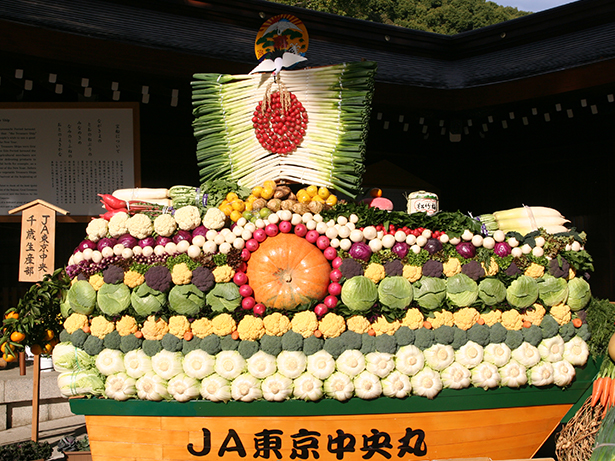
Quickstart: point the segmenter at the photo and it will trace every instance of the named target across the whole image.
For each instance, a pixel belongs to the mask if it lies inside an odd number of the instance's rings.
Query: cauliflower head
[[[543,319],[546,312],[545,308],[539,303],[534,303],[531,307],[527,308],[522,315],[522,321],[528,321],[534,325],[539,326]]]
[[[364,317],[359,315],[355,315],[347,319],[347,326],[348,330],[359,334],[363,334],[368,332],[370,328],[370,323],[368,319]]]
[[[551,307],[549,312],[553,318],[557,321],[560,326],[570,322],[571,320],[571,311],[569,306],[563,303],[555,305]]]
[[[165,322],[162,318],[156,319],[154,315],[150,315],[144,323],[141,329],[144,338],[150,340],[161,340],[169,331],[169,327],[166,321]]]
[[[480,320],[480,315],[476,309],[469,307],[464,307],[458,311],[453,314],[454,322],[456,326],[463,330],[467,330]]]
[[[408,281],[412,283],[420,279],[422,275],[422,266],[405,265],[403,269],[403,274],[402,272],[403,277],[407,279]]]
[[[390,322],[383,316],[379,316],[375,321],[371,323],[371,327],[374,331],[377,337],[378,336],[386,334],[390,336],[394,334],[398,330],[401,325],[401,323],[397,320]]]
[[[451,277],[460,273],[462,268],[459,259],[454,257],[450,257],[443,265],[443,274],[447,277]]]
[[[324,338],[334,338],[340,336],[346,329],[346,323],[343,317],[334,313],[329,312],[320,320],[319,325],[319,329],[323,335]]]
[[[124,284],[131,288],[135,288],[145,282],[145,278],[143,274],[140,273],[133,270],[128,270],[124,275]]]
[[[171,276],[172,282],[176,285],[185,285],[191,283],[192,277],[192,272],[189,268],[187,264],[182,262],[174,265],[172,269]]]
[[[175,219],[172,215],[168,214],[161,214],[155,218],[153,224],[155,232],[159,235],[163,237],[170,237],[175,231],[177,227],[177,223]]]
[[[116,328],[120,336],[127,336],[134,333],[138,330],[138,326],[135,319],[131,316],[125,315],[116,323]]]
[[[206,213],[203,219],[203,225],[209,229],[218,230],[224,227],[226,220],[226,216],[223,211],[217,208],[209,208]]]
[[[71,334],[80,329],[84,327],[89,325],[88,318],[85,314],[73,313],[64,321],[64,327],[67,331],[67,332]]]
[[[236,323],[230,314],[226,313],[218,315],[212,319],[212,323],[213,333],[219,336],[224,336],[228,335],[232,333],[236,330]]]
[[[424,316],[418,308],[410,308],[406,313],[404,317],[401,322],[402,325],[407,327],[413,330],[419,329],[423,324],[424,320]]]
[[[364,273],[364,276],[368,278],[377,284],[385,277],[386,273],[383,265],[376,263],[369,264]]]
[[[227,265],[222,265],[224,266],[219,266],[214,269],[212,273],[213,273],[214,277],[216,283],[226,283],[232,281],[233,277],[234,277],[235,273],[234,269]]]
[[[303,311],[298,313],[292,318],[291,325],[292,330],[300,334],[305,338],[312,336],[318,327],[318,322],[317,317],[315,313],[311,311]]]
[[[89,222],[86,231],[89,240],[96,242],[107,235],[108,229],[108,221],[102,218],[95,218]]]
[[[124,234],[128,233],[128,221],[130,218],[129,214],[125,212],[120,212],[113,215],[109,221],[108,228],[109,233],[111,237],[118,237]]]
[[[103,316],[97,316],[92,319],[90,327],[91,334],[103,340],[105,336],[113,331],[115,327],[114,323],[109,321]]]
[[[523,321],[522,317],[518,311],[513,309],[502,312],[502,318],[501,322],[504,327],[508,330],[518,330],[522,329]]]
[[[281,336],[285,333],[291,329],[291,324],[290,319],[286,316],[278,312],[273,313],[268,315],[263,319],[263,326],[267,335],[272,336]]]
[[[152,235],[153,229],[153,224],[150,218],[146,214],[138,213],[128,219],[127,224],[128,232],[134,237],[138,239],[143,239]]]
[[[203,338],[213,333],[213,326],[211,320],[206,318],[202,318],[196,320],[192,322],[191,327],[193,334],[199,338]]]
[[[246,315],[239,323],[237,326],[237,331],[241,340],[249,340],[253,341],[258,340],[265,334],[265,329],[262,318],[250,315]]]
[[[188,330],[189,332],[191,328],[190,323],[186,317],[182,315],[174,315],[169,318],[169,333],[181,339]]]
[[[200,211],[196,206],[191,205],[187,205],[182,207],[175,211],[174,217],[177,224],[180,229],[188,231],[193,230],[201,224]]]

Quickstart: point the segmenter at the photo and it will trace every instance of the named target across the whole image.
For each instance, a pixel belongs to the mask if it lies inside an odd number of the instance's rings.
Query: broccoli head
[[[362,333],[362,342],[360,352],[366,355],[369,353],[377,351],[376,350],[376,337],[374,336],[369,335],[368,333],[364,333],[363,335]]]
[[[84,344],[87,339],[89,335],[82,330],[84,329],[79,328],[78,329],[74,331],[71,335],[71,341],[74,346],[78,348],[83,349]]]
[[[541,328],[538,326],[533,324],[527,328],[522,328],[522,332],[524,341],[529,343],[534,346],[538,346],[543,339],[542,332]]]
[[[478,280],[485,275],[485,271],[479,262],[472,260],[463,265],[460,272],[466,275],[475,281]]]
[[[146,340],[148,339],[144,340],[142,344],[142,348],[144,352],[147,356],[152,357],[162,350],[162,348],[161,341],[157,340]]]
[[[104,348],[103,340],[93,335],[88,335],[88,336],[83,345],[83,350],[91,356],[95,356],[99,354]]]
[[[65,329],[64,329],[60,332],[59,337],[59,341],[62,342],[72,342],[71,339],[71,334]]]
[[[484,347],[490,343],[490,327],[486,325],[476,323],[467,330],[467,336],[469,341],[472,341]]]
[[[522,344],[524,340],[523,333],[519,330],[508,330],[506,339],[505,344],[512,350],[516,349]]]
[[[559,334],[566,343],[576,335],[576,330],[571,321],[559,327]]]
[[[490,327],[490,343],[500,344],[505,342],[507,335],[507,331],[505,327],[500,323],[496,323]]]
[[[162,292],[167,292],[171,288],[172,278],[171,273],[166,266],[151,266],[147,271],[144,276],[146,285],[150,288]]]
[[[384,353],[395,354],[397,351],[397,343],[394,336],[386,334],[381,334],[383,335],[376,336],[375,347],[377,352]]]
[[[269,335],[263,335],[260,340],[260,349],[265,352],[275,357],[281,353],[282,349],[282,341],[281,337]]]
[[[303,351],[306,356],[311,355],[323,349],[324,345],[324,339],[313,335],[303,340]]]
[[[210,334],[201,339],[199,346],[199,348],[211,355],[216,355],[221,351],[220,344],[220,339],[218,335]]]
[[[239,343],[240,341],[236,340],[231,336],[233,335],[226,335],[221,337],[220,338],[220,349],[224,351],[235,351],[238,349]]]
[[[576,334],[580,337],[585,341],[587,341],[590,339],[591,335],[590,331],[589,326],[587,323],[583,323],[580,328],[576,328]]]
[[[199,347],[201,339],[195,336],[190,340],[183,339],[182,342],[182,346],[181,350],[184,356],[185,355],[194,350],[199,349]]]
[[[124,271],[121,267],[114,265],[109,265],[103,272],[103,279],[105,283],[110,284],[114,284],[118,283],[123,282],[124,278]]]
[[[427,349],[433,345],[435,341],[435,332],[431,329],[424,328],[420,328],[415,331],[415,338],[414,345],[421,350]]]
[[[243,340],[239,342],[238,351],[243,358],[247,360],[248,359],[257,352],[259,351],[259,344],[257,341],[247,340]]]
[[[399,347],[413,344],[415,339],[415,335],[413,330],[406,326],[401,326],[394,334],[397,343]]]
[[[442,325],[434,330],[434,337],[435,343],[439,344],[450,345],[454,340],[454,331],[453,327],[446,325]]]
[[[460,348],[468,342],[467,334],[465,330],[463,330],[455,326],[453,329],[454,338],[452,343],[451,344],[452,347],[456,350]]]
[[[544,339],[550,338],[554,336],[559,333],[559,324],[550,314],[546,314],[543,318],[540,324],[540,327],[542,331],[542,335]]]
[[[325,340],[323,349],[329,353],[336,360],[343,352],[347,350],[344,342],[340,336],[332,338],[328,338]]]
[[[166,333],[161,340],[161,344],[162,348],[168,351],[173,352],[177,352],[181,350],[183,345],[181,339],[174,335],[170,333]]]
[[[118,331],[117,330],[113,330],[113,331],[104,336],[103,343],[105,348],[110,349],[120,350],[121,336],[120,336]]]
[[[282,349],[286,351],[301,351],[303,348],[303,337],[300,333],[290,330],[282,335]]]
[[[125,353],[134,350],[141,348],[141,345],[143,340],[142,338],[138,338],[133,334],[129,334],[121,337],[120,346],[120,350]]]
[[[340,336],[346,350],[360,350],[362,343],[362,335],[350,330],[345,330]]]
[[[403,264],[399,259],[395,259],[385,263],[383,266],[385,271],[386,276],[403,276]]]
[[[443,272],[443,266],[442,262],[435,260],[430,260],[426,261],[422,268],[422,274],[425,276],[440,278]]]
[[[343,260],[343,261],[339,268],[344,278],[349,279],[355,276],[361,276],[364,272],[363,267],[360,263],[355,260],[351,258],[348,258]]]
[[[208,292],[215,284],[215,279],[213,274],[210,269],[202,266],[197,266],[192,272],[192,283],[200,290],[204,293]]]

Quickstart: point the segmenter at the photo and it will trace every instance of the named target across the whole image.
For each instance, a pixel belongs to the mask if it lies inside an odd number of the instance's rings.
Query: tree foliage
[[[441,34],[452,35],[484,27],[520,17],[531,13],[517,10],[517,8],[501,6],[491,1],[481,0],[270,0],[284,4],[359,19]]]

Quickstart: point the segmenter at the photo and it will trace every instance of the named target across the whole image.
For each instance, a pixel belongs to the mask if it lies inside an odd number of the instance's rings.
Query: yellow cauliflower
[[[226,313],[218,315],[212,319],[212,323],[213,333],[221,336],[225,336],[233,333],[236,329],[236,323],[230,314]]]
[[[567,279],[567,280],[571,280],[575,278],[576,276],[576,271],[572,268],[569,269],[569,273]]]
[[[91,276],[90,276],[88,282],[89,280],[90,285],[97,291],[99,290],[104,283],[104,277],[100,274],[95,274]]]
[[[206,318],[202,318],[196,320],[192,322],[191,327],[193,334],[199,338],[203,338],[213,333],[213,326],[211,320]]]
[[[484,321],[485,325],[492,326],[497,323],[501,322],[502,313],[499,309],[494,309],[480,314],[480,318]]]
[[[175,285],[182,285],[189,284],[192,279],[192,271],[188,267],[186,263],[180,263],[174,265],[171,273],[172,280]]]
[[[291,329],[291,324],[290,319],[286,316],[278,312],[274,312],[274,313],[266,316],[263,320],[263,324],[266,334],[270,336],[281,336],[285,333]]]
[[[525,270],[524,275],[531,277],[536,279],[542,277],[544,274],[544,266],[535,263],[531,263],[529,267]]]
[[[312,336],[318,327],[318,322],[317,317],[315,313],[311,311],[303,311],[298,313],[292,318],[291,325],[292,330],[300,334],[305,338]]]
[[[508,330],[521,330],[523,323],[523,319],[519,312],[513,309],[502,312],[502,317],[501,324]]]
[[[452,312],[443,310],[444,311],[438,311],[434,312],[434,318],[430,319],[430,323],[434,329],[439,327],[443,325],[450,326],[454,326],[454,318]]]
[[[541,323],[544,316],[546,312],[545,308],[539,303],[534,303],[532,307],[527,308],[522,315],[522,321],[528,321],[533,324],[539,326]]]
[[[67,332],[71,334],[77,330],[89,325],[88,318],[85,314],[72,313],[64,322],[64,327],[67,331]]]
[[[364,317],[359,315],[355,315],[347,319],[347,329],[354,332],[359,334],[363,334],[368,332],[370,328],[370,322]]]
[[[258,340],[263,337],[265,333],[265,329],[263,324],[263,320],[259,317],[248,315],[246,315],[239,323],[237,327],[237,331],[241,340],[249,340],[253,341]]]
[[[498,272],[499,271],[499,267],[496,261],[492,256],[489,263],[489,267],[486,267],[486,265],[484,262],[480,262],[482,267],[485,272],[485,276],[495,276]]]
[[[161,318],[160,317],[157,321],[154,315],[150,315],[144,323],[141,329],[144,339],[153,340],[161,340],[166,333],[168,333],[169,329],[168,323]]]
[[[213,273],[214,277],[216,283],[224,283],[229,282],[234,278],[235,272],[231,267],[227,265],[222,265],[224,266],[219,266],[214,269],[212,273]]]
[[[116,328],[120,336],[127,336],[134,333],[138,330],[138,326],[135,319],[133,317],[125,315],[116,323]]]
[[[418,308],[410,308],[406,313],[404,317],[401,322],[402,325],[414,330],[419,328],[423,326],[424,319],[423,315]]]
[[[385,270],[383,265],[374,263],[369,264],[364,273],[364,276],[368,278],[377,284],[385,277]]]
[[[169,333],[179,338],[183,338],[184,334],[191,329],[190,323],[186,317],[182,315],[174,315],[169,318]]]
[[[480,316],[478,312],[475,308],[468,307],[464,307],[458,311],[453,314],[454,322],[456,326],[463,330],[467,330],[480,320]]]
[[[420,266],[404,265],[402,274],[404,278],[406,278],[410,283],[414,282],[420,279],[422,275],[422,267]]]
[[[559,303],[551,307],[549,312],[553,318],[557,321],[560,326],[570,322],[571,320],[571,311],[569,306],[563,303]]]
[[[461,264],[459,259],[452,257],[447,260],[443,265],[443,274],[447,277],[451,277],[460,273],[461,271]]]
[[[325,315],[319,322],[319,329],[323,335],[324,338],[332,338],[340,336],[346,329],[346,323],[343,317],[334,313],[330,312]]]
[[[377,337],[384,334],[392,335],[400,328],[401,324],[398,320],[394,320],[393,322],[389,322],[384,316],[381,316],[376,319],[376,321],[372,322],[371,327],[374,331]]]
[[[91,331],[91,334],[103,340],[105,336],[113,331],[115,327],[113,322],[108,321],[105,317],[101,316],[97,316],[92,319],[90,327]]]
[[[145,282],[145,278],[143,274],[132,270],[128,270],[124,275],[124,284],[131,288],[135,288]]]

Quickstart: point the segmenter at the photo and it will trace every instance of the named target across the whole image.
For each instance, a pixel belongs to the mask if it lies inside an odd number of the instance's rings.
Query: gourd
[[[250,284],[254,291],[254,297],[256,301],[274,309],[291,310],[307,306],[316,301],[321,301],[327,294],[331,266],[320,250],[306,240],[293,234],[278,234],[277,236],[267,238],[251,256],[246,271]]]

